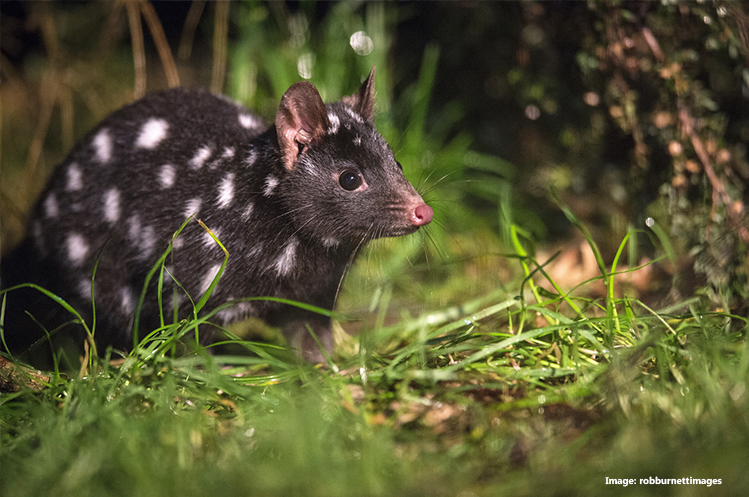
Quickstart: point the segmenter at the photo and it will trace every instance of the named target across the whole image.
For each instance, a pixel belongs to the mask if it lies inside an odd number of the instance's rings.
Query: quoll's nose
[[[413,212],[412,217],[412,221],[413,225],[418,227],[423,226],[429,224],[432,220],[433,216],[433,212],[432,208],[425,204],[421,204],[416,207]]]

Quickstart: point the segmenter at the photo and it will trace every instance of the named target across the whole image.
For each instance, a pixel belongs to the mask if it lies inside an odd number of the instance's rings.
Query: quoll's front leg
[[[333,338],[331,321],[329,317],[313,313],[304,312],[290,313],[288,318],[281,324],[284,335],[289,343],[301,358],[314,363],[325,363],[326,360],[320,346],[324,349],[326,353],[330,354],[333,348]],[[310,331],[314,332],[314,338]],[[315,340],[315,336],[319,342]]]

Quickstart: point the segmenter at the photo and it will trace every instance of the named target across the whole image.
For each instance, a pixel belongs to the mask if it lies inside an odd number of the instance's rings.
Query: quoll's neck
[[[293,280],[300,278],[322,280],[330,278],[338,279],[353,262],[363,244],[355,244],[316,234],[305,233],[302,229],[294,231],[291,225],[287,231],[288,235],[277,244],[266,270],[271,276]]]

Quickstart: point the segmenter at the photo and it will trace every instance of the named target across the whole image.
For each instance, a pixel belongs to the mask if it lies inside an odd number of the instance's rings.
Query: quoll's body
[[[95,264],[96,341],[101,344],[128,349],[132,344],[133,317],[146,276],[184,221],[193,214],[211,229],[229,252],[228,264],[206,308],[243,297],[280,296],[332,310],[341,278],[363,244],[376,237],[405,235],[430,222],[433,213],[404,177],[392,152],[372,124],[374,69],[357,94],[325,106],[313,85],[303,82],[291,86],[281,101],[274,126],[266,128],[258,117],[227,99],[201,91],[177,89],[154,93],[113,113],[81,140],[62,164],[58,166],[30,218],[29,236],[2,264],[3,287],[31,280],[59,295],[90,320],[91,316],[91,281]],[[219,313],[213,320],[221,325],[255,316],[283,329],[288,339],[307,359],[318,360],[323,357],[307,329],[308,324],[328,351],[333,346],[329,318],[275,302],[241,302]],[[223,251],[197,222],[190,222],[176,239],[166,266],[195,303],[211,284],[224,259]],[[14,350],[22,350],[43,335],[39,324],[51,329],[72,317],[61,308],[31,290],[10,293],[4,334]],[[147,295],[141,310],[140,331],[158,327],[159,313],[155,286]],[[166,277],[163,302],[164,314],[172,317],[173,281]],[[180,288],[178,313],[181,318],[191,311],[189,300]],[[29,310],[39,322],[33,323],[24,312]]]

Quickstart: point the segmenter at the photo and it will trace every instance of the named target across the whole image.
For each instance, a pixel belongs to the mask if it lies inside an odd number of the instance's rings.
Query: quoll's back
[[[406,180],[388,145],[373,127],[374,69],[357,94],[326,106],[311,83],[296,83],[283,96],[274,125],[267,128],[259,118],[238,104],[203,91],[174,89],[150,95],[110,115],[78,143],[64,162],[57,167],[30,217],[29,236],[2,264],[3,287],[32,281],[61,296],[91,322],[93,272],[97,344],[131,348],[134,315],[147,275],[187,217],[201,218],[230,252],[226,268],[207,308],[235,299],[260,296],[284,297],[332,310],[341,278],[362,246],[372,238],[408,234],[431,221],[432,211]],[[187,316],[214,279],[225,257],[221,249],[199,223],[190,221],[175,240],[168,261],[162,303],[164,316],[174,316],[175,287],[178,318]],[[333,346],[329,318],[270,301],[240,302],[218,314],[214,321],[221,325],[253,316],[283,328],[288,339],[308,360],[322,360],[322,354],[307,329],[308,324],[328,351]],[[43,336],[41,325],[51,330],[72,319],[66,311],[36,291],[10,291],[4,333],[13,352],[22,351]],[[139,329],[149,331],[160,325],[156,283],[151,284],[141,310]],[[74,322],[66,327],[79,341],[82,327]]]

